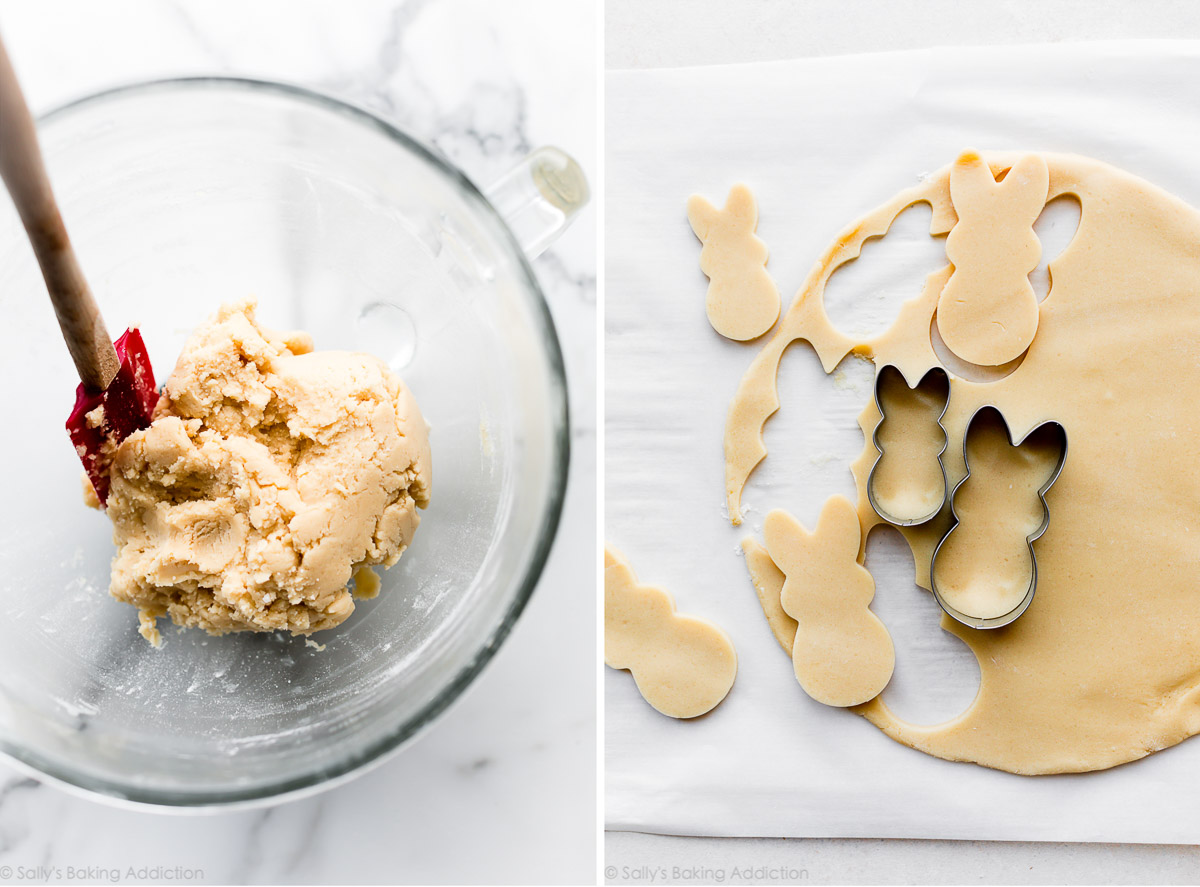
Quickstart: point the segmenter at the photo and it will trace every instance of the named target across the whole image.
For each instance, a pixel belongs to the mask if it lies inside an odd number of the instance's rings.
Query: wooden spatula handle
[[[35,127],[2,41],[0,41],[0,173],[18,210],[39,264],[65,340],[81,380],[87,388],[97,391],[106,389],[119,369],[118,357],[101,315],[78,263],[55,201],[39,149]]]

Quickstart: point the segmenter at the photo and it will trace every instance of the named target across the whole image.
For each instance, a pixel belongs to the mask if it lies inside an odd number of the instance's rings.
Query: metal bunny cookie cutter
[[[946,449],[948,439],[942,421],[948,406],[950,387],[948,374],[942,367],[936,366],[928,370],[915,386],[910,387],[901,371],[894,365],[884,365],[878,370],[874,388],[874,397],[880,416],[872,434],[872,441],[878,454],[868,476],[866,490],[868,501],[879,516],[892,525],[907,527],[926,523],[938,515],[945,505],[947,481],[942,457]],[[885,450],[879,439],[879,433],[888,417],[881,392],[885,389],[894,389],[916,397],[920,392],[927,391],[935,386],[946,391],[937,415],[932,417],[941,433],[940,448],[932,456],[936,458],[941,475],[941,495],[930,508],[922,508],[918,514],[898,514],[884,503],[876,488],[878,470],[885,457]]]
[[[963,441],[964,464],[967,473],[950,494],[951,526],[938,544],[933,554],[930,569],[931,590],[944,612],[960,623],[976,629],[994,629],[1010,624],[1023,614],[1032,602],[1038,584],[1038,573],[1034,542],[1044,534],[1049,526],[1050,514],[1045,495],[1061,474],[1066,459],[1067,439],[1065,429],[1058,421],[1047,421],[1037,426],[1018,441],[1014,442],[1007,423],[998,407],[987,405],[977,410],[968,424]],[[961,524],[955,503],[960,491],[970,478],[972,471],[967,450],[969,441],[981,423],[990,419],[993,413],[1003,431],[1011,448],[1019,448],[1029,443],[1035,435],[1052,435],[1059,457],[1037,491],[1042,508],[1043,520],[1026,538],[1030,570],[1030,579],[1026,592],[1017,604],[1006,612],[993,615],[971,615],[954,606],[946,598],[947,590],[939,580],[939,555],[943,555],[944,548]]]

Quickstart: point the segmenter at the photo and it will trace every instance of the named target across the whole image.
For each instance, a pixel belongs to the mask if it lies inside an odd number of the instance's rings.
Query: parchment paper
[[[721,204],[731,184],[744,180],[759,198],[759,234],[773,251],[769,265],[787,306],[820,252],[848,223],[968,147],[1075,152],[1113,163],[1200,205],[1200,44],[1183,41],[953,49],[725,67],[612,72],[607,77],[606,538],[627,556],[642,580],[672,590],[682,611],[709,617],[728,630],[739,652],[739,675],[730,696],[713,714],[693,722],[671,721],[644,704],[627,673],[606,669],[607,828],[696,835],[876,837],[1200,843],[1200,738],[1105,773],[1029,778],[936,759],[901,746],[852,713],[823,707],[805,696],[762,616],[737,543],[748,532],[761,539],[761,519],[771,507],[786,507],[811,528],[827,495],[854,492],[848,466],[863,446],[855,418],[870,395],[871,367],[851,358],[827,378],[807,345],[795,344],[783,359],[780,382],[782,409],[766,426],[769,456],[747,485],[745,523],[734,529],[724,515],[722,433],[729,401],[759,345],[726,342],[707,325],[697,242],[686,221],[685,200],[696,191]],[[913,584],[911,556],[892,530],[871,534],[867,563],[877,582],[875,610],[889,627],[897,647],[897,672],[884,697],[901,715],[918,722],[937,723],[969,705],[979,674],[967,647],[939,629],[936,603]],[[859,261],[838,271],[830,285],[831,315],[847,332],[879,331],[944,258],[943,244],[927,237],[928,209],[906,211],[885,240],[868,245]]]

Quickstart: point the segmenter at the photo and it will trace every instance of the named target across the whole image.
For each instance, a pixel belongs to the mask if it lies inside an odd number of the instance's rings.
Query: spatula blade
[[[109,490],[109,473],[112,459],[118,445],[133,432],[149,425],[159,397],[150,360],[139,330],[131,327],[114,342],[121,367],[104,392],[87,391],[82,384],[78,385],[75,405],[65,425],[69,435],[102,506],[106,502]]]

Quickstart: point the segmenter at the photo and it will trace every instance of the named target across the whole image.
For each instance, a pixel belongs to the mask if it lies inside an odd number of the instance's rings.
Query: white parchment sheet
[[[942,761],[898,745],[855,714],[820,706],[805,696],[763,618],[738,545],[772,507],[786,507],[810,528],[828,495],[854,493],[848,466],[863,446],[855,418],[870,395],[871,366],[850,358],[828,378],[807,345],[795,344],[784,357],[780,378],[782,409],[765,427],[769,455],[747,485],[745,524],[734,529],[724,517],[722,434],[729,401],[759,346],[722,341],[707,324],[698,242],[686,222],[685,199],[698,191],[719,205],[734,182],[746,181],[759,197],[760,228],[786,307],[822,250],[848,223],[969,147],[1073,152],[1093,156],[1133,172],[1200,206],[1200,43],[1150,42],[955,49],[726,67],[612,72],[607,77],[606,538],[627,556],[642,581],[670,589],[682,610],[711,618],[729,631],[739,654],[739,675],[730,696],[713,714],[692,722],[670,721],[643,703],[628,673],[606,669],[606,802],[608,828],[697,835],[875,837],[1200,843],[1200,738],[1120,768],[1095,774],[1029,778]],[[969,705],[979,676],[967,647],[939,629],[936,603],[912,582],[911,556],[892,530],[872,533],[866,562],[877,582],[875,609],[891,630],[897,649],[896,673],[884,699],[903,716],[926,724],[944,720]],[[902,300],[916,296],[926,273],[944,264],[944,244],[927,237],[928,208],[915,208],[902,215],[887,238],[867,245],[860,260],[836,273],[829,289],[832,319],[850,333],[882,330]],[[1056,236],[1045,223],[1038,229],[1047,244]]]

